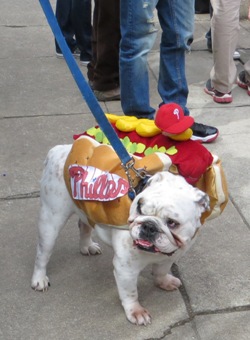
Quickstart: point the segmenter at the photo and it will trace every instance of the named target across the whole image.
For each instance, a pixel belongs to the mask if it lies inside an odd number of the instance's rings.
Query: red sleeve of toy
[[[185,142],[179,142],[176,146],[179,152],[171,157],[172,161],[178,168],[180,174],[185,177],[187,181],[191,184],[196,183],[209,166],[213,163],[213,156],[201,143],[189,140]]]

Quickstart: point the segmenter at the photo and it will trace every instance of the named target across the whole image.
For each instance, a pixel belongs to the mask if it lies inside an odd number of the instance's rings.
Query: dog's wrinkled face
[[[145,189],[136,197],[131,206],[129,220],[130,233],[134,241],[134,245],[143,250],[154,253],[162,253],[171,256],[180,248],[185,249],[194,237],[201,224],[200,219],[202,212],[209,209],[209,199],[207,195],[198,189],[191,186],[180,176],[174,175],[168,172],[161,172],[151,177]]]

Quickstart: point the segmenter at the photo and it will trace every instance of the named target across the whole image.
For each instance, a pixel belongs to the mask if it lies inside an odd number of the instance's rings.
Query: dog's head
[[[150,178],[145,188],[133,201],[131,207],[128,221],[131,235],[134,241],[134,245],[140,249],[155,253],[162,253],[171,256],[180,248],[184,249],[190,245],[201,225],[200,219],[201,215],[204,211],[209,209],[209,197],[203,192],[187,183],[184,178],[178,175],[174,175],[166,171],[167,172],[160,172]]]

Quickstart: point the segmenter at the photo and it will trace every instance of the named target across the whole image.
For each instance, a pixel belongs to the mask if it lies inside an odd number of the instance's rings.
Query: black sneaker
[[[193,134],[191,138],[191,140],[198,141],[204,143],[208,143],[213,141],[218,137],[219,133],[218,129],[214,127],[198,123],[195,122],[191,127]]]

